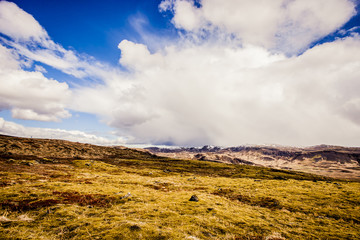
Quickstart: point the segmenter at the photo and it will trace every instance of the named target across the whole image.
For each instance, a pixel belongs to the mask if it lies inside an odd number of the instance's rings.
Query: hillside
[[[277,240],[282,239],[358,239],[360,235],[360,183],[304,173],[242,164],[228,164],[197,160],[185,160],[160,157],[144,152],[121,147],[104,147],[58,140],[31,139],[0,136],[0,239],[193,239]]]
[[[49,139],[43,139],[23,138],[1,135],[0,136],[0,153],[2,158],[11,158],[15,159],[20,158],[27,158],[40,159],[49,157],[57,160],[72,159],[90,159],[123,158],[127,159],[130,158],[143,159],[152,158],[156,157],[147,152],[123,147],[107,147],[81,143],[77,143],[63,140]]]
[[[213,147],[205,146],[201,148],[175,148],[170,149],[166,148],[148,148],[149,151],[160,156],[184,159],[194,159],[235,164],[244,164],[258,166],[269,167],[279,169],[293,170],[318,174],[330,177],[344,178],[351,179],[356,179],[360,180],[360,148],[350,148],[335,146],[322,145],[308,148],[282,147],[252,146],[245,146],[225,148]]]

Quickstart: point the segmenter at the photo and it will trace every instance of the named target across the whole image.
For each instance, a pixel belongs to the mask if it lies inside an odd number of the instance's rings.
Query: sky
[[[151,145],[194,146],[212,145],[223,146],[235,146],[247,144],[273,144],[291,146],[308,146],[322,144],[349,146],[360,146],[360,0],[352,0],[139,0],[135,1],[95,0],[62,1],[28,0],[0,1],[0,134],[39,138],[53,138],[104,145],[147,146]]]

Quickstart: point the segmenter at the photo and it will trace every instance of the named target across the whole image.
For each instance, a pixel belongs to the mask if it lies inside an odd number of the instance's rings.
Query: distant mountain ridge
[[[274,168],[295,170],[319,174],[327,176],[345,178],[360,179],[360,148],[354,147],[348,147],[324,145],[303,148],[275,146],[246,146],[228,147],[224,148],[215,146],[206,146],[198,148],[194,147],[186,148],[159,148],[155,147],[147,148],[151,153],[165,157],[188,159],[194,159],[234,164],[243,164],[270,167]]]
[[[303,148],[272,146],[247,146],[229,147],[225,148],[214,146],[206,146],[198,148],[194,147],[186,148],[162,148],[152,147],[144,149],[135,149],[118,146],[109,147],[52,139],[37,139],[16,137],[0,135],[0,159],[31,159],[43,162],[48,158],[57,161],[66,161],[76,159],[94,159],[109,160],[110,162],[114,159],[141,159],[143,160],[160,158],[191,159],[232,164],[238,164],[268,167],[277,169],[292,170],[317,174],[330,177],[353,179],[360,180],[360,148],[322,145],[318,146]]]

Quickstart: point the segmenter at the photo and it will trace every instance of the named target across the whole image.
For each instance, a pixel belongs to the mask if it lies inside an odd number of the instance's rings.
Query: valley
[[[209,161],[233,164],[241,164],[266,167],[279,169],[290,170],[312,173],[330,177],[350,179],[360,180],[360,148],[350,148],[335,146],[320,145],[318,146],[305,148],[285,147],[279,146],[275,147],[271,146],[245,146],[224,148],[205,146],[201,148],[147,148],[150,152],[159,156],[183,159],[195,159],[205,161]]]

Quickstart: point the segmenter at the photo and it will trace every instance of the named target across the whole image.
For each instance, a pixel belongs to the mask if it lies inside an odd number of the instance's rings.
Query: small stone
[[[129,227],[131,231],[140,231],[141,229],[141,227],[137,225],[133,225]]]
[[[131,193],[130,192],[125,195],[126,196],[121,197],[121,199],[123,199],[131,197]]]
[[[197,196],[196,195],[192,195],[190,199],[189,200],[189,201],[193,201],[198,202],[199,200]]]
[[[193,240],[200,240],[200,239],[194,236],[187,236],[186,239]]]

